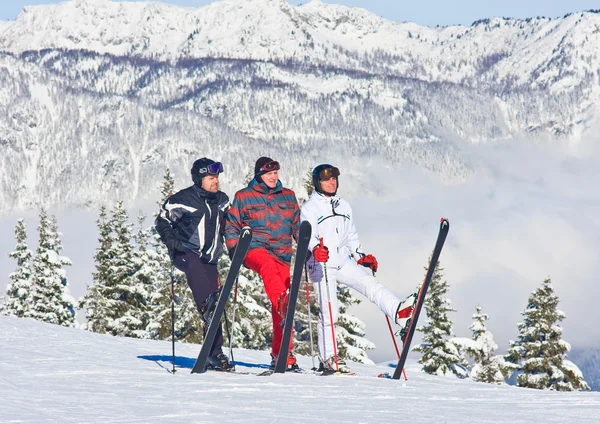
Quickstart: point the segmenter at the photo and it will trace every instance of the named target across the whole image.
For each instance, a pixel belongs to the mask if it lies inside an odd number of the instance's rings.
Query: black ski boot
[[[223,353],[218,353],[220,354],[209,356],[207,359],[206,370],[224,371],[228,372],[231,371],[235,371],[235,365],[229,362],[229,358]]]

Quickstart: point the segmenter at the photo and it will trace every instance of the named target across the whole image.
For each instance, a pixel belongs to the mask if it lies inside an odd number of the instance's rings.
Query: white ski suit
[[[394,320],[397,309],[400,303],[400,299],[378,281],[372,274],[370,269],[357,264],[357,260],[364,256],[353,220],[352,211],[348,202],[337,196],[328,197],[314,191],[307,202],[301,206],[301,220],[308,220],[313,228],[309,245],[309,252],[313,250],[323,237],[323,244],[329,249],[329,257],[325,267],[312,257],[307,262],[310,279],[314,285],[320,305],[320,311],[318,327],[318,347],[320,360],[324,362],[334,355],[332,332],[332,324],[330,320],[328,301],[331,302],[332,315],[333,323],[337,322],[339,311],[339,303],[337,297],[337,282],[341,283],[357,291],[374,303],[389,317]],[[327,285],[329,289],[329,298],[327,294]]]

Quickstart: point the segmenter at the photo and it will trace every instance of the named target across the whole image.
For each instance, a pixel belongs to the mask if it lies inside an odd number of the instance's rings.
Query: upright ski
[[[291,283],[289,291],[289,300],[286,315],[280,350],[275,367],[274,373],[285,373],[287,366],[287,359],[289,352],[289,346],[293,328],[294,320],[294,316],[303,268],[305,264],[307,255],[309,242],[311,234],[311,224],[307,221],[303,221],[300,226],[295,260]]]
[[[225,283],[221,287],[220,294],[205,335],[202,347],[191,373],[201,373],[205,371],[206,363],[210,353],[225,307],[227,301],[232,288],[240,269],[252,239],[252,233],[250,227],[243,227],[240,233],[239,239]]]
[[[425,297],[446,238],[449,230],[449,221],[443,217],[440,222],[440,227],[437,239],[424,281],[419,291],[416,303],[411,317],[409,322],[407,331],[402,339],[403,345],[400,357],[392,378],[399,379],[405,364],[410,348],[411,343],[416,327],[420,312],[424,303]]]

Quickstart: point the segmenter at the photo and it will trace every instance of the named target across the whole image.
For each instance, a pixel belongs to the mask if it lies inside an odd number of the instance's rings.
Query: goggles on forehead
[[[319,173],[319,180],[326,180],[335,177],[337,178],[340,174],[340,172],[338,168],[332,166],[321,170]]]
[[[259,170],[261,172],[268,172],[281,169],[280,168],[280,165],[278,161],[270,161],[262,166]]]
[[[198,171],[199,174],[211,174],[216,175],[223,172],[224,170],[223,166],[221,162],[215,162],[203,168],[200,168]]]

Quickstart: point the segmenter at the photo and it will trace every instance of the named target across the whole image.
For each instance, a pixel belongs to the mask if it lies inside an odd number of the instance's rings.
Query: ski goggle
[[[328,167],[324,169],[322,169],[319,173],[319,180],[327,180],[333,177],[337,178],[340,174],[339,168],[331,166],[333,167]]]
[[[198,171],[199,174],[209,174],[216,175],[225,171],[221,162],[215,162],[203,168],[200,168]]]
[[[261,172],[268,172],[281,169],[280,168],[280,165],[278,161],[270,161],[262,166],[259,170]]]

